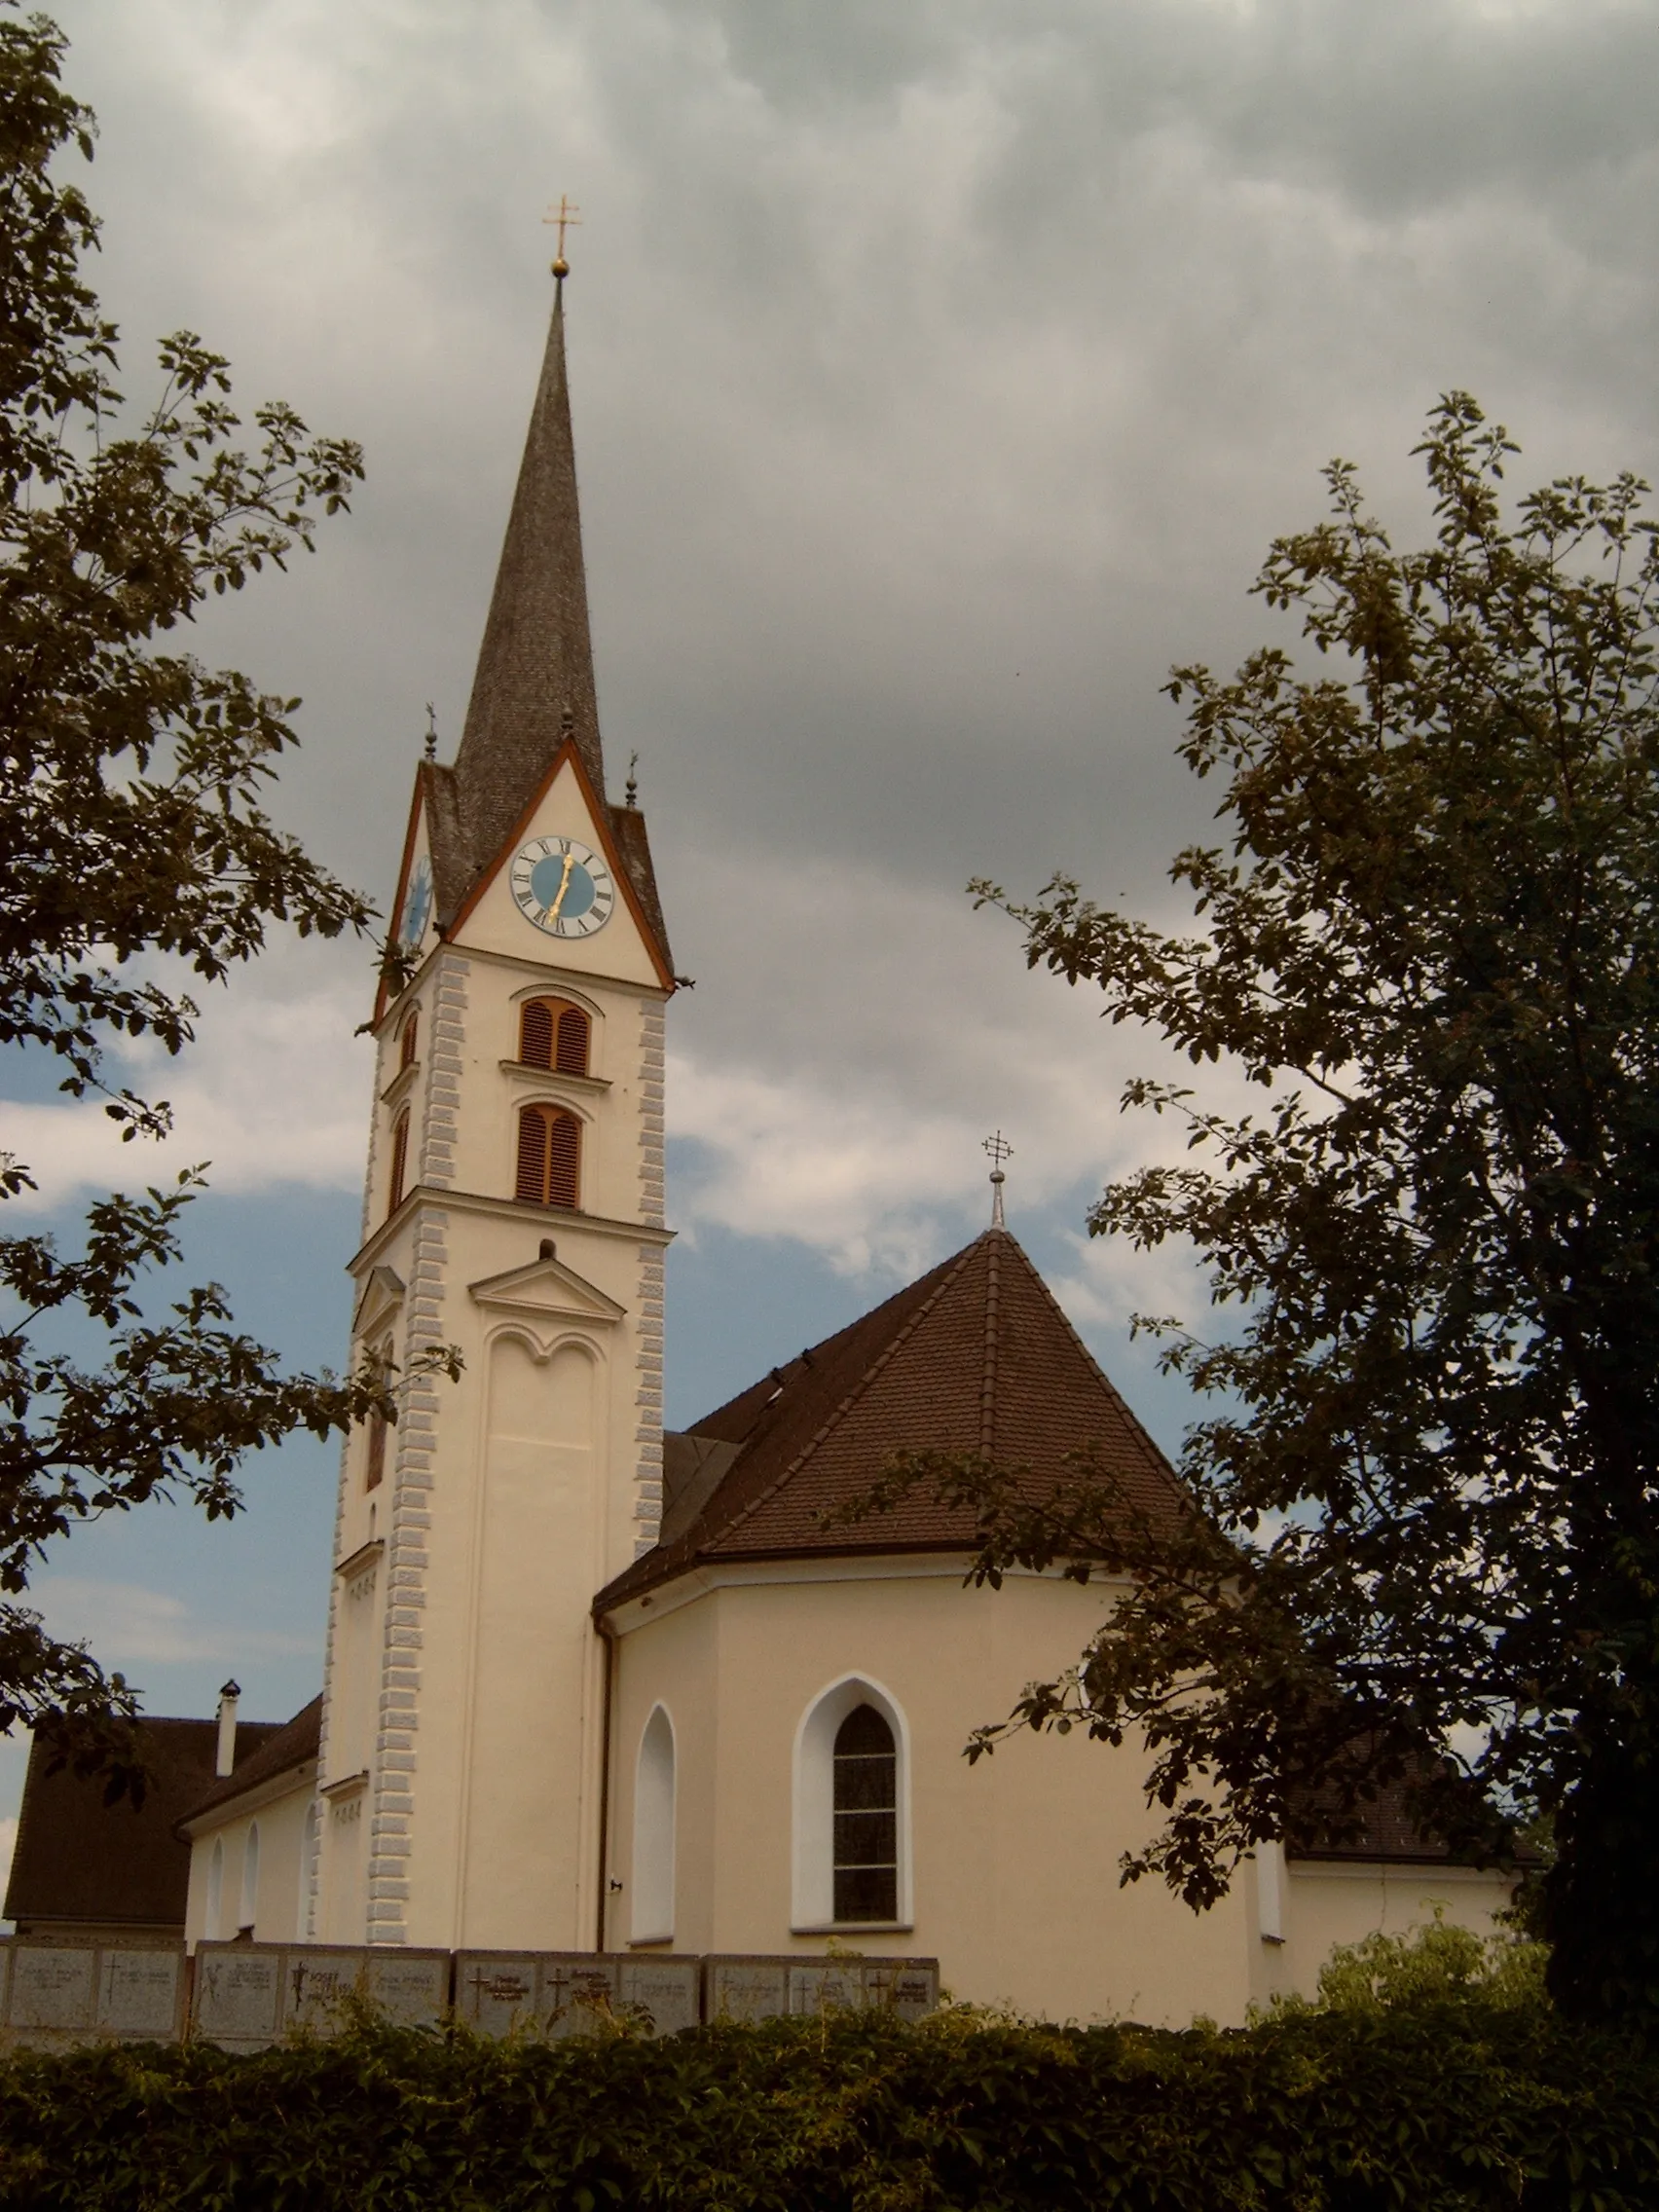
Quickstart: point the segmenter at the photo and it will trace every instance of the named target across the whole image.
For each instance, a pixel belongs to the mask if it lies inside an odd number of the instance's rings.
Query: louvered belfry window
[[[405,1108],[398,1116],[393,1127],[387,1211],[394,1212],[401,1203],[406,1174],[409,1133],[409,1113]]]
[[[524,1064],[580,1076],[588,1073],[591,1026],[588,1014],[579,1008],[556,1000],[538,999],[526,1002],[521,1010],[520,1060]]]
[[[515,1197],[521,1202],[575,1209],[579,1199],[580,1124],[574,1117],[551,1107],[535,1105],[524,1108],[519,1115]]]
[[[418,1049],[419,1014],[411,1011],[401,1030],[399,1045],[399,1070],[409,1067],[415,1060]]]
[[[862,1703],[840,1723],[833,1745],[833,1916],[837,1922],[865,1923],[897,1920],[897,1759],[895,1740],[889,1723],[873,1707]]]

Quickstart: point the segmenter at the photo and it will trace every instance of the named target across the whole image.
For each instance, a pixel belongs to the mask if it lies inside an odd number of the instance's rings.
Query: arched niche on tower
[[[529,1883],[550,1879],[559,1801],[580,1772],[583,1754],[581,1672],[587,1663],[587,1610],[602,1578],[606,1491],[604,1352],[593,1337],[576,1328],[509,1318],[489,1332],[481,1350],[482,1432],[474,1497],[473,1575],[469,1632],[461,1926],[488,1941],[500,1926],[503,1867]]]

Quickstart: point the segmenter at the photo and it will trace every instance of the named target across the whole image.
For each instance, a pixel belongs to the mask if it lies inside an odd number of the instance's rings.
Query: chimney
[[[240,1694],[240,1687],[234,1679],[229,1679],[221,1689],[217,1714],[217,1739],[215,1768],[216,1778],[231,1775],[235,1767],[238,1707]]]

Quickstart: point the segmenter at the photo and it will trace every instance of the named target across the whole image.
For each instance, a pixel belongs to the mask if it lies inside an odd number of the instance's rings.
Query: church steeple
[[[562,275],[558,276],[546,349],[455,771],[462,829],[473,867],[489,865],[540,783],[566,734],[572,735],[597,793],[605,794],[605,778],[597,713],[567,373]]]

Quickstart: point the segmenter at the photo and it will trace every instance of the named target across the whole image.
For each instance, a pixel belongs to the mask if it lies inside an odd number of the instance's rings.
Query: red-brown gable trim
[[[632,876],[611,830],[608,806],[599,798],[573,737],[565,737],[543,778],[497,856],[483,868],[444,933],[452,940],[502,867],[518,848],[567,757],[571,763],[614,880],[618,883],[664,988],[671,993],[675,987],[674,977],[633,883]]]

